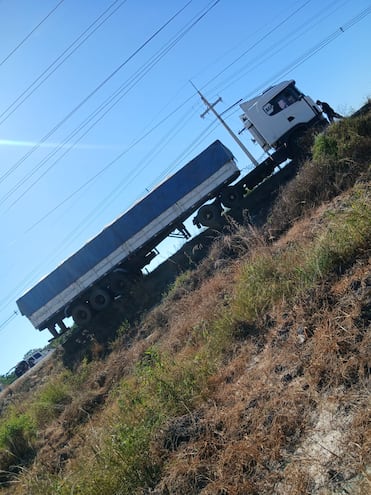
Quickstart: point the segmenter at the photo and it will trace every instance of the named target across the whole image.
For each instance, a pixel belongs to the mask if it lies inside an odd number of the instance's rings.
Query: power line
[[[275,56],[288,46],[292,46],[295,42],[297,40],[314,27],[336,11],[350,0],[345,0],[339,5],[338,0],[334,0],[331,4],[323,8],[320,12],[315,14],[299,26],[293,31],[280,40],[269,47],[262,53],[257,54],[254,58],[250,60],[219,84],[218,87],[222,86],[223,90],[231,86],[248,74],[254,72],[259,67]],[[325,15],[321,17],[321,14],[330,8],[335,5],[335,8],[331,10]],[[215,91],[215,88],[210,91]],[[298,32],[297,36],[294,35]],[[231,81],[227,84],[225,83]]]
[[[4,203],[10,197],[28,180],[54,156],[70,142],[72,138],[85,128],[88,124],[92,123],[83,134],[78,137],[66,151],[60,156],[19,196],[8,206],[7,211],[22,198],[35,185],[63,158],[71,151],[82,138],[86,136],[95,125],[103,119],[108,112],[112,110],[127,93],[136,86],[141,79],[181,40],[220,0],[216,1],[204,11],[198,14],[163,47],[132,76],[123,84],[93,112],[76,128],[67,136],[67,138],[52,151],[42,160],[24,177],[17,182],[0,200],[0,205]],[[104,110],[103,114],[99,115]]]
[[[283,77],[315,55],[329,44],[345,33],[349,29],[360,22],[364,18],[371,13],[371,5],[365,9],[341,26],[335,31],[318,43],[314,45],[308,50],[268,80],[246,96],[243,98],[245,99],[249,98],[252,94],[256,94],[261,89]]]
[[[92,91],[62,119],[46,134],[41,139],[37,144],[11,167],[0,178],[0,183],[13,172],[28,158],[51,136],[73,115],[88,101],[106,84],[124,67],[158,35],[193,1],[190,0],[171,17],[144,42],[113,71],[102,81],[97,85],[93,91]],[[217,3],[221,0],[217,0]]]
[[[136,144],[142,140],[142,137],[131,146],[123,152],[121,153],[98,173],[87,181],[87,182],[78,188],[75,192],[71,194],[60,203],[54,208],[35,223],[25,232],[27,232],[32,229],[40,223],[52,213],[58,209],[69,200],[78,193],[86,186],[88,185],[105,171],[117,161],[132,148]],[[52,166],[70,151],[71,147],[59,158],[52,164]],[[357,17],[351,21],[352,25],[357,21],[359,16],[355,16]],[[160,125],[160,123],[153,128],[152,128],[151,132]],[[53,151],[50,155],[54,155],[57,151]],[[11,206],[16,202],[21,198],[19,198],[13,202]],[[78,141],[77,141],[71,146],[73,146],[82,138],[80,137]],[[332,40],[331,36],[328,42],[327,40],[327,44]],[[64,146],[66,144],[66,140],[65,142],[60,146]],[[32,184],[31,186],[35,184],[40,178]],[[87,132],[91,129],[92,126],[90,126]],[[347,24],[345,29],[348,29]],[[83,136],[87,135],[85,132]],[[49,167],[48,171],[52,167]],[[45,175],[45,171],[43,175]],[[30,188],[26,189],[29,190]],[[292,16],[292,14],[289,15]],[[183,105],[180,106],[179,108]],[[95,125],[96,121],[94,124]]]
[[[18,312],[16,311],[14,311],[13,314],[0,324],[0,331],[4,329],[17,315],[18,317]]]
[[[111,17],[118,11],[127,0],[122,0],[116,8],[111,12],[109,12],[119,0],[115,0],[111,5],[91,23],[66,49],[26,88],[0,115],[0,126],[27,100],[34,94],[41,85],[51,77],[51,75],[57,71],[59,67],[63,65],[88,39]],[[103,18],[108,12],[110,14]]]
[[[32,35],[57,9],[64,1],[65,0],[60,0],[58,4],[36,25],[26,36],[22,41],[18,43],[16,47],[1,61],[0,62],[0,66],[1,66],[19,49]]]
[[[361,13],[357,16],[346,23],[341,29],[339,27],[339,30],[343,32],[344,30],[348,29],[354,25],[358,22],[369,13],[362,12],[364,13]],[[308,58],[316,53],[326,45],[322,46],[323,42],[327,40],[327,44],[334,40],[329,38],[331,37],[328,37],[320,43],[315,46],[319,45],[317,51],[312,53],[310,49],[308,54],[308,50],[306,53],[310,56],[304,59],[299,63],[304,63],[307,59]],[[292,70],[292,66],[293,64],[289,65],[291,66],[285,67],[289,69],[287,70]],[[368,10],[367,8],[366,11]]]
[[[260,38],[254,43],[246,50],[229,64],[204,85],[201,89],[203,89],[209,84],[217,78],[226,71],[243,57],[252,50],[273,33],[305,7],[305,6],[309,4],[312,0],[307,0],[303,5],[298,8],[293,12],[287,16],[264,35]]]

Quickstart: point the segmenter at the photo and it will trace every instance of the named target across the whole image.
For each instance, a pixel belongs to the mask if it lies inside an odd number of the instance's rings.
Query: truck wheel
[[[303,148],[304,141],[303,137],[304,133],[304,129],[298,129],[291,134],[286,144],[287,150],[287,155],[289,159],[301,159],[304,151]]]
[[[230,186],[228,186],[220,192],[220,198],[223,205],[228,208],[231,208],[237,204],[238,202],[242,197],[241,191],[236,187]]]
[[[111,276],[110,285],[113,293],[118,295],[122,295],[128,292],[130,288],[130,282],[126,273],[121,272],[117,271],[119,272],[114,272]]]
[[[109,293],[105,290],[104,289],[96,288],[97,289],[93,289],[89,297],[89,303],[92,308],[97,311],[103,311],[109,306],[111,302],[111,297]]]
[[[221,206],[217,203],[212,203],[207,205],[202,206],[198,212],[197,217],[197,221],[202,225],[211,228],[218,228],[221,224],[221,214],[222,210]]]
[[[88,305],[86,304],[80,303],[82,304],[77,304],[72,310],[72,311],[71,315],[75,323],[79,326],[83,326],[89,323],[92,317],[92,314],[90,309]]]

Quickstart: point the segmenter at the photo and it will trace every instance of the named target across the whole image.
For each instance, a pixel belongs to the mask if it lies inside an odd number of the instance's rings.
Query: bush
[[[0,471],[3,471],[3,478],[6,479],[11,472],[17,471],[19,467],[28,463],[33,456],[34,451],[33,446],[33,442],[36,436],[36,428],[33,420],[29,414],[18,414],[13,410],[9,415],[7,419],[2,422],[0,426],[0,449],[2,449],[0,460]]]
[[[70,386],[66,381],[66,378],[63,373],[62,375],[47,383],[40,391],[31,407],[31,413],[37,423],[38,427],[42,427],[49,423],[54,419],[59,416],[64,409],[66,405],[72,401],[72,390]]]
[[[371,240],[371,205],[367,193],[367,189],[360,186],[343,206],[341,211],[337,210],[336,214],[328,215],[327,224],[320,235],[311,243],[304,246],[290,245],[283,249],[275,251],[267,247],[259,251],[246,263],[241,272],[233,305],[233,310],[237,319],[251,321],[262,316],[276,304],[282,301],[289,301],[301,295],[305,289],[309,288],[336,270],[337,272],[352,263],[354,257],[367,248]]]
[[[321,134],[316,137],[312,150],[313,154],[313,158],[315,161],[319,161],[323,159],[336,158],[338,157],[338,149],[337,140],[327,134]]]
[[[371,113],[355,118],[345,119],[330,126],[325,133],[318,135],[312,148],[313,160],[307,162],[303,165],[298,174],[287,186],[283,188],[272,210],[266,226],[267,231],[271,237],[276,237],[286,230],[307,211],[323,202],[331,199],[337,195],[353,186],[362,175],[367,175],[369,170],[371,151]]]

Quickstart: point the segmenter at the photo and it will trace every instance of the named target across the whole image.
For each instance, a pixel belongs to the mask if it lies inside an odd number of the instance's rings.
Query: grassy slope
[[[179,277],[161,303],[134,326],[123,325],[121,336],[111,344],[111,352],[101,359],[102,347],[97,343],[92,349],[94,360],[82,362],[74,372],[66,370],[59,359],[49,362],[42,379],[30,376],[13,396],[3,400],[0,433],[1,493],[21,495],[196,494],[242,495],[255,494],[364,494],[370,487],[370,439],[368,425],[369,396],[367,386],[369,377],[371,280],[369,260],[371,204],[369,184],[371,118],[370,114],[331,125],[325,136],[318,138],[314,148],[314,160],[305,164],[296,178],[282,191],[264,231],[256,231],[249,226],[231,227],[231,232],[218,240],[199,267]]]

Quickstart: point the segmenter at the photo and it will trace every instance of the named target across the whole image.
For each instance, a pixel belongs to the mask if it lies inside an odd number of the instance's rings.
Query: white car
[[[42,354],[42,353],[38,351],[34,353],[29,357],[28,356],[27,361],[30,367],[32,367],[40,361],[45,357],[45,354]]]

